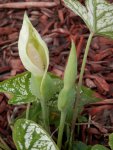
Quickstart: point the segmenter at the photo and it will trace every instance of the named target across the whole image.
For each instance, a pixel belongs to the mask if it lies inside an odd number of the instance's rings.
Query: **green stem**
[[[26,113],[26,118],[28,121],[29,117],[29,113],[30,107],[30,103],[27,104]]]
[[[3,148],[5,150],[11,150],[4,140],[0,137],[0,148]]]
[[[49,132],[50,134],[49,121],[49,112],[48,107],[45,100],[43,98],[39,101],[41,102],[42,114],[44,126],[45,130]]]
[[[68,150],[72,150],[72,142],[73,138],[73,134],[72,131],[70,137],[69,142],[69,146]]]
[[[0,144],[0,150],[7,150],[5,146],[1,143]]]
[[[66,113],[65,112],[61,112],[61,115],[59,129],[58,136],[57,145],[59,148],[60,149],[61,149],[62,141],[63,134],[65,122],[66,117]]]
[[[79,106],[80,98],[80,93],[82,84],[83,76],[85,68],[86,63],[89,50],[90,45],[92,40],[93,34],[94,33],[90,33],[87,43],[84,56],[82,64],[81,69],[79,80],[77,90],[77,94],[75,103],[74,108],[73,116],[72,125],[72,130],[71,128],[72,135],[72,137],[74,132],[76,120],[78,115],[78,111],[79,107],[77,106]]]

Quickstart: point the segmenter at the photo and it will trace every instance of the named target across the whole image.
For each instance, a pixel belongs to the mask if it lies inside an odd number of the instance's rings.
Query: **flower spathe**
[[[47,71],[49,63],[49,58],[48,49],[46,44],[42,39],[40,35],[32,25],[26,13],[24,15],[23,24],[20,33],[19,37],[18,46],[20,58],[25,68],[29,71],[35,76],[43,76]]]

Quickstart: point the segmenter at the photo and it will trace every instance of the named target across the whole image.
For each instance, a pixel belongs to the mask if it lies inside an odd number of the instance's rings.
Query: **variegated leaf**
[[[20,119],[18,120],[17,120],[14,126],[13,138],[17,148],[17,150],[58,150],[57,146],[56,145],[51,138],[42,127],[38,125],[34,122],[29,120],[24,119]]]
[[[90,30],[90,31],[94,33],[94,34],[101,35],[108,37],[113,38],[113,4],[109,4],[106,0],[86,0],[85,3],[86,7],[81,4],[78,0],[64,0],[65,3],[68,7],[82,18]]]
[[[36,97],[33,95],[32,94],[30,88],[30,83],[31,73],[27,72],[26,72],[24,73],[23,73],[11,78],[11,79],[6,80],[2,82],[0,82],[0,92],[7,93],[10,95],[11,99],[9,101],[10,104],[22,104],[31,102],[36,101]]]

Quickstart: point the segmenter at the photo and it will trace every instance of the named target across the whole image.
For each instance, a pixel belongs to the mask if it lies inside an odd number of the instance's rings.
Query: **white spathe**
[[[43,76],[47,71],[49,63],[49,58],[48,49],[46,44],[42,39],[40,35],[32,25],[26,13],[24,15],[23,24],[20,33],[19,37],[18,46],[20,58],[25,68],[29,71],[35,76]]]

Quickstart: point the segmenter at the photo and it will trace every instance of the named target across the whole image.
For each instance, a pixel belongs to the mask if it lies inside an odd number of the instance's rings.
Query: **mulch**
[[[76,45],[77,51],[78,63],[79,61],[78,68],[79,71],[81,65],[85,47],[89,32],[83,21],[76,15],[72,12],[66,8],[61,0],[46,0],[40,1],[36,0],[32,0],[32,5],[30,0],[18,0],[18,2],[15,0],[0,0],[0,63],[0,81],[2,81],[26,70],[25,69],[22,64],[19,58],[17,45],[19,33],[20,29],[22,25],[23,15],[26,10],[30,19],[35,27],[42,36],[48,46],[50,54],[50,62],[49,71],[54,73],[61,77],[62,77],[69,53],[70,47],[70,42],[72,37]],[[88,116],[89,122],[81,125],[81,140],[85,142],[88,138],[88,144],[92,144],[99,143],[106,145],[109,133],[113,132],[113,83],[113,40],[102,37],[96,37],[95,35],[91,44],[84,76],[83,84],[95,91],[94,92],[94,95],[102,99],[102,101],[97,103],[96,104],[92,102],[92,104],[86,106],[84,110]],[[4,94],[0,94],[0,135],[3,140],[10,146],[12,150],[16,148],[15,147],[12,141],[10,124],[11,118],[23,108],[23,106],[12,106],[7,104],[8,98]],[[20,2],[24,2],[21,6]]]

